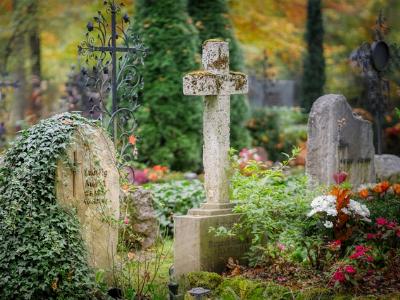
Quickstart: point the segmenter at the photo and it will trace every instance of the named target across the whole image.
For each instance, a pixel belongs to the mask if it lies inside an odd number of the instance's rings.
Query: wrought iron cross
[[[111,131],[115,141],[117,128],[116,115],[120,110],[117,97],[118,87],[118,83],[117,70],[118,66],[117,57],[118,53],[131,53],[136,54],[139,52],[145,53],[147,50],[138,40],[137,36],[130,36],[124,26],[130,22],[128,15],[124,14],[120,22],[117,21],[117,17],[121,12],[122,3],[117,4],[115,0],[108,0],[104,2],[107,12],[111,17],[111,25],[108,21],[104,14],[100,10],[94,18],[94,22],[88,22],[87,27],[86,40],[82,42],[78,47],[79,54],[86,57],[87,64],[92,59],[94,59],[96,72],[102,73],[108,75],[109,68],[111,68],[111,84],[106,89],[108,92],[111,88],[112,104],[111,112],[107,111],[104,103],[101,103],[100,111],[102,113],[106,112],[110,116],[110,121],[108,125],[112,124]],[[122,46],[117,45],[117,40],[121,40]],[[134,84],[131,89],[135,89]],[[94,76],[100,76],[98,73]],[[96,77],[95,81],[100,79]],[[133,42],[134,46],[130,46]],[[122,73],[120,69],[118,73]],[[111,34],[108,33],[111,29]]]
[[[382,127],[383,117],[387,106],[389,95],[389,82],[383,78],[390,61],[390,49],[388,44],[384,41],[385,29],[386,31],[385,19],[381,11],[376,21],[374,42],[372,44],[364,43],[351,54],[350,58],[354,65],[358,67],[361,71],[361,74],[367,82],[368,88],[368,98],[369,110],[373,113],[375,117],[377,154],[382,154]]]

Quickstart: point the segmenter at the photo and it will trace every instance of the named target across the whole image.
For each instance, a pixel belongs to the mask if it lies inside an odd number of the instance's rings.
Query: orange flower
[[[135,145],[136,143],[136,137],[134,135],[130,135],[129,138],[129,142],[131,145]]]
[[[394,192],[396,195],[400,195],[400,184],[394,184],[392,187]]]
[[[361,189],[363,190],[359,191],[359,196],[364,199],[365,199],[369,196],[369,192],[368,189]]]
[[[385,181],[381,182],[377,184],[376,185],[373,190],[375,192],[381,194],[381,193],[385,193],[390,187],[390,185],[388,181]]]
[[[151,181],[155,181],[159,178],[158,177],[156,173],[152,173],[148,175],[150,181],[151,179]]]
[[[162,172],[163,171],[163,167],[160,165],[155,165],[153,168],[154,171],[158,171]]]
[[[123,186],[122,184],[122,188],[124,191],[128,191],[129,189],[129,185],[128,184],[124,184]]]
[[[338,212],[342,210],[343,208],[347,207],[350,201],[350,192],[348,189],[344,189],[337,186],[334,186],[330,194],[336,196],[337,200],[336,201],[336,208]]]

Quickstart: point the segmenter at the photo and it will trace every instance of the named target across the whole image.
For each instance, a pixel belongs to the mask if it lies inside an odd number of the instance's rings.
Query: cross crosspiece
[[[79,52],[87,51],[92,52],[106,52],[110,53],[111,59],[111,85],[112,107],[112,115],[118,111],[117,90],[118,86],[117,79],[117,53],[135,53],[139,50],[134,47],[125,47],[117,46],[117,42],[118,36],[117,30],[121,29],[117,24],[117,14],[119,10],[119,6],[115,2],[115,0],[111,0],[110,2],[106,3],[109,7],[109,10],[111,14],[111,35],[106,45],[107,38],[106,40],[105,24],[98,21],[99,25],[97,26],[102,29],[98,36],[103,45],[94,45],[91,41],[83,46],[79,44],[78,48]],[[95,27],[91,21],[87,25],[88,32],[94,31]],[[116,119],[112,116],[114,124],[112,131],[113,136],[116,130]],[[127,23],[129,22],[129,17],[125,14],[123,17],[123,21]],[[126,35],[123,32],[122,35]],[[114,140],[116,138],[114,135]]]
[[[229,210],[232,206],[229,201],[229,182],[228,178],[229,160],[228,152],[230,147],[230,94],[245,94],[248,90],[248,80],[245,74],[229,71],[229,50],[228,43],[220,40],[208,40],[203,44],[202,63],[204,71],[196,71],[186,74],[183,79],[183,92],[185,95],[204,96],[203,135],[204,140],[203,153],[203,161],[205,176],[205,186],[207,202],[202,205],[202,209],[217,210]]]

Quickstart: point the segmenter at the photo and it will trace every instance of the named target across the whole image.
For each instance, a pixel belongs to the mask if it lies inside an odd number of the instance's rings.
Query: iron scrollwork
[[[88,23],[85,38],[78,47],[79,54],[84,60],[86,67],[82,69],[82,74],[85,79],[85,85],[89,91],[90,110],[88,114],[91,118],[100,120],[110,133],[113,138],[122,160],[126,161],[136,155],[136,148],[130,137],[134,136],[134,132],[137,127],[133,112],[138,108],[138,95],[143,86],[143,78],[140,70],[148,50],[142,43],[139,37],[129,28],[130,20],[128,14],[122,14],[123,3],[118,3],[114,0],[104,1],[105,10],[97,12],[96,16]],[[111,97],[111,103],[107,100]],[[128,151],[133,147],[133,151]]]

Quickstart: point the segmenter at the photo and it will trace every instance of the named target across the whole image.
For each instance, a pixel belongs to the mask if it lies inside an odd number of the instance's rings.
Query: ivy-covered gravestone
[[[66,148],[66,154],[57,161],[56,186],[56,194],[57,200],[63,207],[75,209],[81,226],[81,232],[87,247],[89,264],[93,267],[103,269],[107,271],[112,270],[114,257],[117,251],[118,233],[116,221],[119,217],[119,175],[116,165],[117,165],[114,146],[107,134],[104,130],[87,124],[83,124],[76,128],[72,136],[70,145]]]
[[[118,219],[119,197],[119,177],[115,165],[115,158],[112,144],[104,132],[94,123],[75,114],[64,113],[42,121],[30,128],[21,132],[10,149],[5,153],[3,162],[0,166],[0,275],[0,299],[93,299],[95,294],[94,273],[91,266],[107,269],[112,265],[112,255],[116,252],[117,230],[112,224]]]

